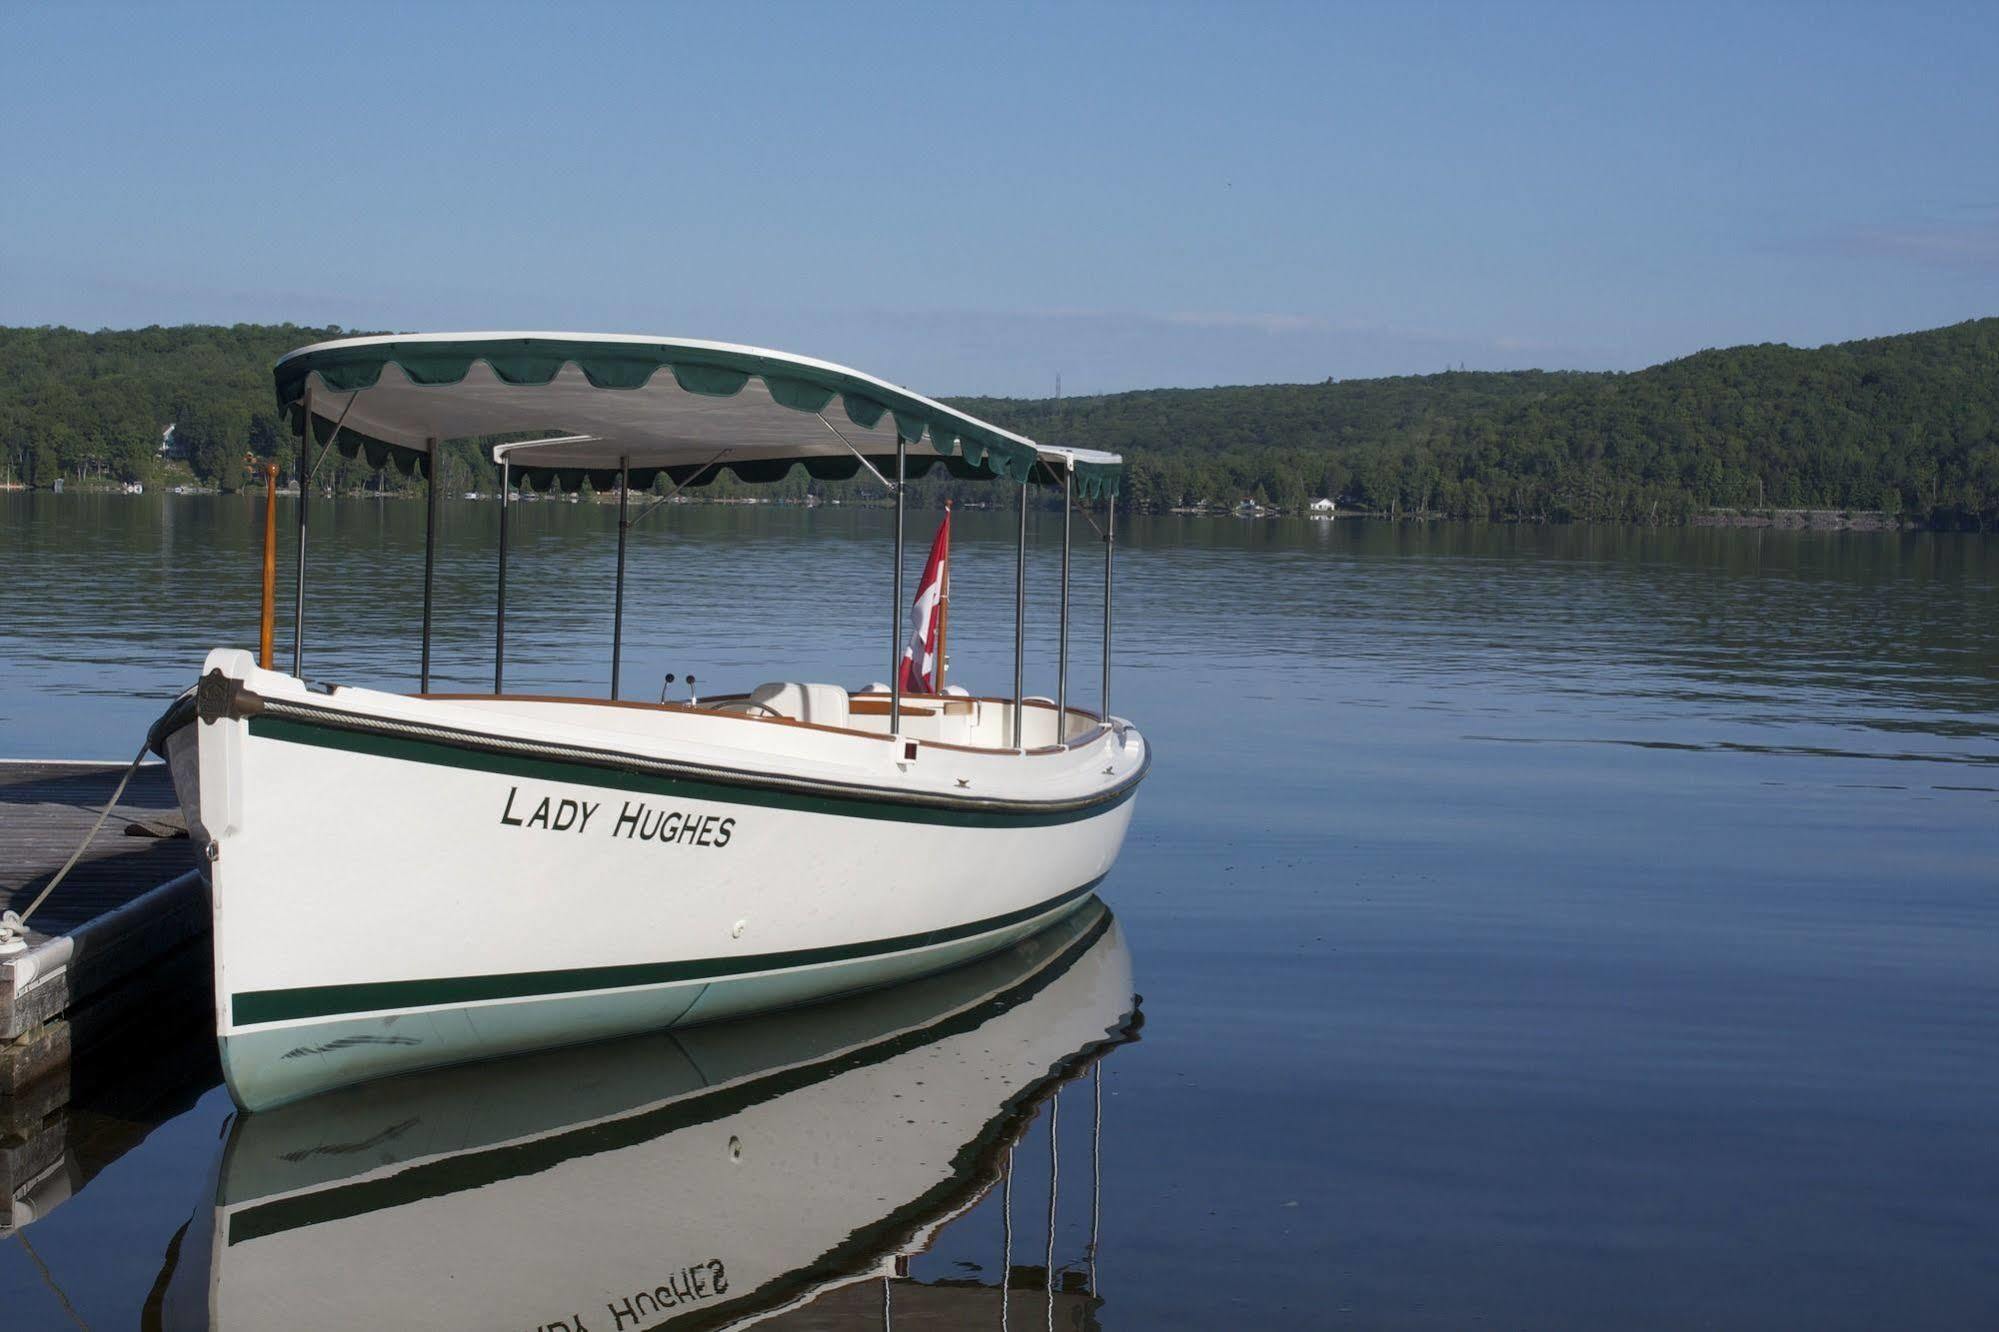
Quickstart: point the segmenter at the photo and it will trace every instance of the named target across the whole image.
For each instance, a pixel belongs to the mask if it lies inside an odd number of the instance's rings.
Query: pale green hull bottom
[[[416,1070],[766,1012],[911,979],[971,961],[1041,931],[1097,900],[1086,892],[1028,920],[951,942],[787,971],[293,1023],[227,1033],[218,1038],[224,1077],[236,1102],[248,1111],[262,1110],[342,1086]]]

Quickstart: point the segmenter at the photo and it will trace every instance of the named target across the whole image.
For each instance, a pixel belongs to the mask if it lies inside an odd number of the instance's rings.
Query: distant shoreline
[[[1897,515],[1878,510],[1796,509],[1768,509],[1764,510],[1716,510],[1692,516],[1688,525],[1695,527],[1769,528],[1791,530],[1874,532],[1897,532],[1905,530],[1930,530],[1917,523],[1906,522]]]
[[[1238,514],[1222,508],[1182,509],[1138,511],[1134,516],[1161,518],[1193,518],[1254,523],[1275,520],[1334,523],[1360,520],[1401,523],[1538,527],[1631,526],[1664,529],[1735,529],[1888,534],[1931,531],[1981,534],[1966,528],[1934,528],[1883,510],[1811,508],[1714,509],[1692,515],[1684,521],[1660,523],[1503,518],[1478,520],[1435,512],[1395,513],[1358,508],[1342,509],[1334,516],[1266,510],[1255,514]],[[666,502],[685,506],[872,509],[889,507],[886,500],[828,499],[811,505],[789,498],[750,496],[693,496],[681,494]],[[261,486],[229,492],[211,488],[152,488],[137,496],[113,486],[66,487],[62,493],[16,483],[0,485],[0,492],[31,492],[134,498],[162,495],[179,497],[239,495],[262,496]],[[318,495],[314,498],[377,501],[422,501],[421,490],[377,492],[355,491]],[[616,503],[614,493],[580,497],[526,491],[521,493],[516,503]],[[443,497],[453,502],[490,502],[496,497],[490,491],[471,495],[453,493]],[[278,495],[288,502],[296,501],[296,487],[279,487]],[[965,510],[986,510],[992,505],[960,505]]]

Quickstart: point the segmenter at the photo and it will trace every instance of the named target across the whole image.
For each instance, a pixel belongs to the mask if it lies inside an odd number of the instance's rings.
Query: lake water
[[[770,1104],[817,1124],[790,1158],[781,1196],[710,1184],[702,1128],[669,1126],[634,1146],[575,1136],[608,1112],[604,1056],[236,1124],[196,1029],[178,1087],[155,1061],[73,1113],[72,1140],[89,1145],[88,1183],[0,1244],[0,1326],[176,1326],[188,1290],[258,1281],[290,1292],[289,1327],[331,1318],[321,1285],[335,1276],[395,1291],[405,1326],[451,1325],[526,1276],[556,1290],[601,1254],[656,1239],[665,1288],[696,1307],[694,1266],[824,1211],[849,1242],[838,1275],[914,1251],[904,1279],[848,1285],[787,1316],[790,1326],[1999,1327],[1999,545],[1989,538],[1135,519],[1122,525],[1113,703],[1157,750],[1123,857],[1102,890],[1115,922],[1076,959],[1014,959],[990,1023],[950,1026],[951,995],[825,1019],[920,1031],[867,1067],[784,1085]],[[254,646],[259,505],[249,498],[0,496],[0,755],[127,759],[162,704],[216,645]],[[656,696],[665,671],[745,687],[764,678],[886,678],[889,518],[883,511],[670,506],[634,533],[626,696]],[[320,679],[407,688],[415,683],[422,572],[422,507],[338,502],[315,511],[306,672]],[[517,509],[507,638],[509,688],[601,692],[607,679],[614,514],[552,502]],[[332,1179],[400,1179],[409,1155],[389,1141],[419,1123],[457,1138],[430,1232],[351,1205],[332,1246],[296,1267],[225,1268],[218,1197],[287,1197]],[[951,623],[952,677],[980,692],[1011,688],[1012,516],[959,516]],[[439,574],[439,687],[490,688],[492,504],[448,504]],[[1053,693],[1057,519],[1039,514],[1032,571],[1029,690]],[[1078,522],[1072,698],[1098,696],[1101,553]],[[1128,964],[1143,1022],[1047,1080],[986,1062],[1013,1048],[1037,1069],[1101,1031],[1109,989]],[[882,1231],[906,1165],[951,1149],[950,1192]],[[615,1301],[595,1308],[524,1305],[482,1325],[629,1327]],[[560,1164],[493,1166],[483,1143],[529,1134],[579,1144]],[[669,1094],[665,1065],[632,1046],[612,1063],[666,1080],[608,1092],[618,1107]],[[588,1191],[547,1199],[533,1183],[639,1151]],[[466,1127],[486,1106],[535,1104],[525,1125]],[[780,1067],[795,1027],[743,1034]],[[449,1239],[470,1217],[498,1236],[459,1256]],[[910,524],[912,586],[934,515]]]

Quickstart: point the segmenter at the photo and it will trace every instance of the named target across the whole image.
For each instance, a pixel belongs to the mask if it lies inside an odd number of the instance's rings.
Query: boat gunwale
[[[1053,755],[1089,746],[1115,727],[1104,715],[1077,708],[1065,709],[1067,714],[1096,718],[1092,728],[1063,743],[1026,749],[962,744],[840,726],[794,718],[721,711],[717,707],[665,702],[606,699],[569,695],[508,694],[432,692],[399,696],[423,701],[466,702],[496,701],[609,707],[726,718],[795,727],[881,741],[914,743],[929,748],[971,753],[1022,756]],[[1012,706],[1013,700],[1000,696],[903,694],[904,702],[965,702]],[[1031,698],[1022,700],[1023,707],[1052,711],[1058,706],[1051,700]],[[711,695],[714,703],[749,702],[749,694]],[[850,694],[850,699],[888,699],[888,694]],[[888,715],[886,709],[860,715]],[[926,712],[914,712],[910,715],[931,715]]]
[[[1114,784],[1082,795],[1049,800],[957,795],[940,791],[921,791],[710,765],[565,742],[493,735],[425,721],[384,717],[361,711],[265,697],[231,680],[234,687],[220,716],[235,720],[267,715],[277,721],[527,760],[581,766],[664,779],[690,781],[746,790],[762,790],[843,803],[878,804],[993,816],[1027,818],[1092,811],[1128,800],[1150,769],[1153,749],[1146,741],[1138,767]],[[149,731],[149,744],[164,756],[167,737],[201,717],[195,693],[192,689],[175,700]],[[1023,750],[939,746],[999,757],[1033,757],[1070,752],[1070,748]],[[1098,743],[1119,728],[1103,723],[1090,734]],[[816,727],[838,733],[842,728]]]

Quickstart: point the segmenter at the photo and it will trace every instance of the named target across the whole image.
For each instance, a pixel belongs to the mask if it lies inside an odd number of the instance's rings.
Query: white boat
[[[848,1304],[866,1304],[873,1327],[886,1301],[903,1321],[926,1305],[955,1327],[1003,1302],[1024,1326],[1094,1312],[1094,1251],[1085,1251],[1071,1281],[1049,1278],[1039,1237],[980,1266],[996,1277],[921,1288],[906,1278],[907,1261],[1000,1184],[1026,1126],[1140,1027],[1129,956],[1109,912],[1096,903],[1053,929],[975,964],[907,985],[787,1014],[413,1075],[238,1119],[221,1145],[211,1184],[155,1280],[163,1329],[363,1328],[624,1330],[662,1326],[835,1325]],[[1072,1165],[1068,1204],[1098,1206],[1091,1158]],[[1078,1115],[1101,1114],[1102,1097],[1084,1096]],[[1014,1204],[1023,1229],[1039,1223]]]
[[[301,486],[292,670],[232,648],[209,653],[199,682],[153,728],[205,861],[213,899],[217,1024],[226,1081],[238,1104],[254,1110],[380,1074],[788,1006],[939,970],[1006,946],[1084,906],[1117,857],[1150,753],[1137,729],[1109,713],[1111,515],[1119,458],[1039,444],[877,379],[824,362],[724,343],[564,334],[473,334],[351,339],[305,347],[277,363],[278,400],[316,445],[424,471],[440,439],[561,431],[493,449],[502,470],[494,692],[485,696],[428,692],[433,553],[427,546],[421,686],[413,696],[309,679],[303,666],[309,486]],[[783,679],[688,704],[633,703],[618,696],[629,509],[663,474],[678,493],[728,471],[744,482],[777,480],[799,464],[822,480],[875,471],[897,496],[888,693]],[[903,480],[940,465],[1017,484],[1021,510],[1012,695],[901,694]],[[504,692],[507,497],[518,485],[575,487],[619,493],[619,542],[607,697],[548,697]],[[1064,503],[1106,501],[1103,690],[1094,710],[1068,703],[1069,522],[1063,523],[1062,658],[1054,702],[1023,697],[1026,510],[1035,483],[1060,487]]]

